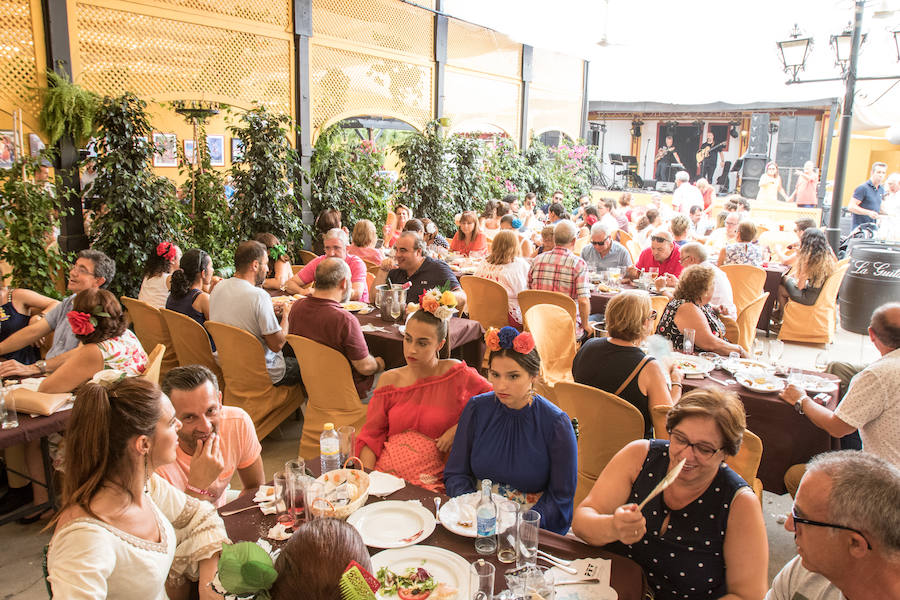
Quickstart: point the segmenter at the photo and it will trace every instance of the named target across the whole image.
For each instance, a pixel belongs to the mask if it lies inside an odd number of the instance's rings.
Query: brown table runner
[[[540,536],[540,547],[551,554],[567,559],[591,557],[603,557],[612,561],[610,584],[618,593],[619,600],[639,600],[644,597],[645,585],[641,568],[631,560],[599,548],[587,545],[571,537],[563,536],[541,529]],[[496,593],[506,588],[504,573],[515,565],[501,564],[495,556],[483,557],[475,552],[473,539],[456,535],[438,524],[434,532],[419,544],[439,547],[457,553],[470,563],[479,558],[485,558],[496,566],[495,589]],[[233,541],[255,541],[260,537],[265,538],[270,527],[275,524],[275,515],[264,515],[258,510],[249,510],[223,518],[229,538]],[[434,509],[433,498],[435,494],[419,487],[408,484],[404,488],[390,495],[387,500],[420,500],[423,506],[430,511]],[[220,512],[238,509],[252,504],[252,495],[247,494],[220,508]],[[276,547],[284,546],[284,542],[269,541]],[[370,554],[375,554],[382,549],[369,547]],[[378,502],[378,498],[370,496],[367,503]],[[442,496],[444,502],[448,501],[448,496]],[[310,468],[319,466],[310,464]]]

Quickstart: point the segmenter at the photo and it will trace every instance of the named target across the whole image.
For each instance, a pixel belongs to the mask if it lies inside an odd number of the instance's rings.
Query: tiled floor
[[[51,532],[42,530],[46,523],[39,523],[28,526],[10,524],[0,527],[0,581],[4,582],[0,600],[8,599],[35,600],[47,598],[41,571],[41,549],[49,541]],[[821,345],[806,345],[789,343],[785,345],[784,361],[804,368],[813,368],[817,354],[827,350],[829,359],[867,364],[879,358],[877,352],[866,337],[844,331],[839,328],[834,343],[827,349]],[[791,499],[788,495],[778,496],[764,491],[763,498],[763,510],[769,542],[769,579],[773,577],[784,564],[795,554],[792,536],[778,521],[790,509]],[[301,422],[290,419],[263,441],[263,460],[267,476],[280,469],[285,461],[296,456],[299,446]]]

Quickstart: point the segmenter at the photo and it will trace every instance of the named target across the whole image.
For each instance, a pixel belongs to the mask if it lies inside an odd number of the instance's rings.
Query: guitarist
[[[672,176],[670,166],[674,163],[681,163],[680,158],[676,152],[672,135],[666,135],[664,145],[659,147],[655,158],[656,162],[655,177],[657,181],[672,181]]]
[[[700,166],[700,177],[704,178],[708,181],[715,181],[714,176],[718,161],[718,156],[721,151],[716,146],[714,135],[711,131],[706,134],[706,141],[700,146],[700,150],[697,157],[702,156]]]

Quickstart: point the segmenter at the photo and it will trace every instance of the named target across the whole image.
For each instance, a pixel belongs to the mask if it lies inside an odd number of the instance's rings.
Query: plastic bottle
[[[340,468],[340,439],[339,435],[334,429],[333,423],[325,423],[323,432],[320,436],[320,461],[322,474]]]
[[[475,548],[477,553],[483,555],[493,554],[496,550],[497,546],[496,535],[497,507],[492,498],[491,489],[492,482],[485,478],[482,482],[481,497],[476,507],[476,519],[477,535],[475,543]]]

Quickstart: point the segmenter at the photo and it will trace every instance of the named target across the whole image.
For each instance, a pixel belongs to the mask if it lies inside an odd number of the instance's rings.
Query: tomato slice
[[[398,590],[398,595],[401,600],[426,600],[431,593],[431,590],[422,590],[416,587],[409,588],[399,587]]]

